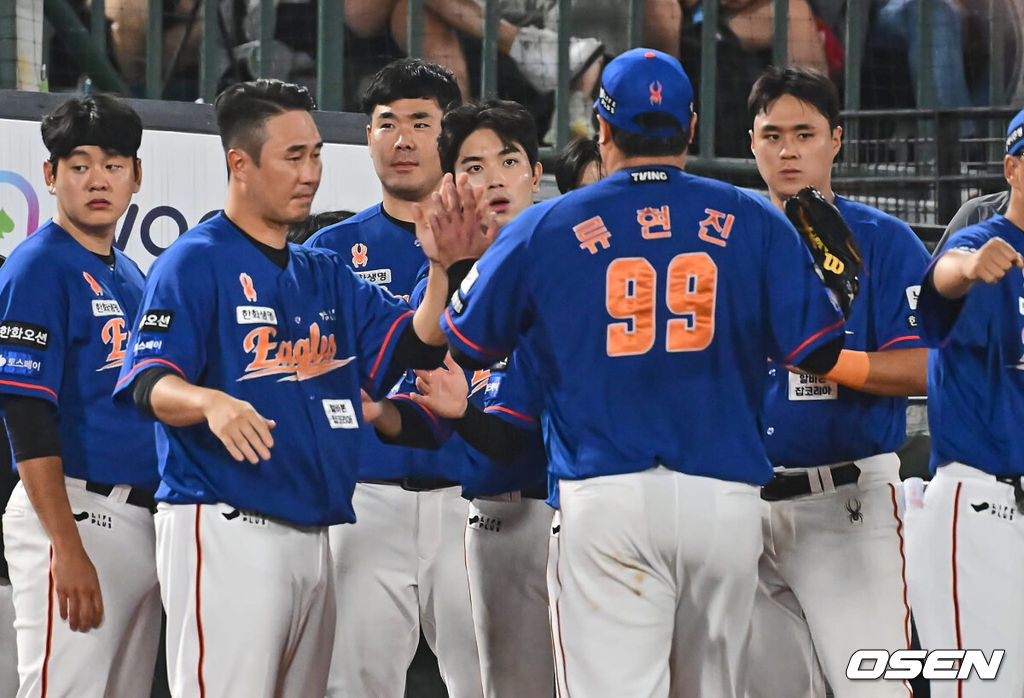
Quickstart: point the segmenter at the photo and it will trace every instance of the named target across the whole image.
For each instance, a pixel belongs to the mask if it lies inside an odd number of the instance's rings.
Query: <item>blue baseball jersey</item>
[[[640,167],[619,171],[602,181],[527,209],[508,225],[467,276],[441,323],[452,345],[479,362],[505,357],[518,342],[527,343],[545,396],[549,466],[555,477],[573,479],[640,471],[659,465],[687,473],[762,485],[772,474],[758,431],[757,418],[763,396],[766,357],[797,365],[816,349],[842,335],[843,317],[816,275],[811,256],[786,218],[767,202],[721,182],[692,176],[672,167]]]
[[[413,231],[386,213],[382,204],[377,204],[337,224],[325,228],[310,237],[305,246],[335,251],[360,276],[389,290],[392,294],[409,299],[415,287],[426,259]],[[362,445],[358,480],[385,480],[409,477],[443,477],[437,471],[440,464],[414,449],[383,443],[378,439],[371,425],[364,425],[361,430]]]
[[[290,245],[287,268],[277,267],[221,213],[187,232],[159,257],[150,272],[131,344],[118,386],[118,397],[130,401],[132,379],[149,367],[166,367],[191,383],[221,391],[252,404],[261,415],[276,422],[271,459],[255,464],[235,462],[204,421],[188,427],[158,426],[157,440],[162,481],[156,498],[173,503],[224,503],[303,525],[323,525],[355,521],[350,499],[356,478],[361,417],[360,386],[378,397],[402,374],[390,366],[395,343],[413,314],[407,303],[354,275],[336,254]]]
[[[153,420],[126,406],[115,405],[111,395],[127,351],[131,325],[142,295],[144,276],[136,264],[115,248],[113,269],[71,237],[69,233],[51,220],[17,246],[0,271],[0,393],[47,399],[57,407],[64,473],[68,476],[108,484],[128,484],[154,491],[158,481]]]
[[[305,243],[306,247],[327,249],[338,253],[353,270],[363,278],[387,289],[394,295],[409,299],[425,257],[413,230],[388,215],[381,204],[376,204],[339,223],[324,228],[310,237]]]
[[[932,447],[930,467],[932,472],[949,461],[958,461],[995,475],[1024,475],[1024,432],[1020,425],[1020,417],[1024,412],[1024,276],[1019,268],[1012,267],[1001,281],[993,285],[978,282],[961,301],[942,298],[930,283],[923,283],[919,305],[922,335],[932,349],[929,356],[928,391],[928,413]],[[988,220],[961,230],[950,237],[943,250],[962,249],[977,250],[994,237],[1001,237],[1019,252],[1024,253],[1024,232],[1002,215],[996,215]]]
[[[905,441],[907,398],[874,395],[840,386],[821,377],[793,373],[773,361],[768,364],[761,430],[770,461],[776,466],[809,467],[861,458],[896,450]],[[845,348],[868,352],[921,347],[916,310],[921,279],[931,257],[908,225],[874,208],[837,196],[834,202],[859,243],[864,262],[860,277],[861,287],[845,326]]]

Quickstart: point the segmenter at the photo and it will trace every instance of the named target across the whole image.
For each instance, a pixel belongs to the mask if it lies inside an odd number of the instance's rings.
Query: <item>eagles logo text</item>
[[[243,350],[254,355],[253,359],[245,368],[245,373],[239,381],[278,375],[282,375],[281,381],[302,381],[320,376],[350,363],[355,358],[336,359],[337,346],[334,334],[323,336],[317,323],[311,323],[308,337],[294,341],[273,341],[277,334],[277,328],[265,326],[255,328],[247,334],[243,341]]]

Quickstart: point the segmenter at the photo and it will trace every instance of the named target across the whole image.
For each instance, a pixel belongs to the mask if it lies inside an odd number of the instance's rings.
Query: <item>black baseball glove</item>
[[[785,213],[810,250],[820,277],[827,288],[832,291],[845,317],[849,317],[851,306],[860,288],[858,275],[862,267],[862,255],[855,238],[836,207],[814,187],[805,187],[785,202]]]

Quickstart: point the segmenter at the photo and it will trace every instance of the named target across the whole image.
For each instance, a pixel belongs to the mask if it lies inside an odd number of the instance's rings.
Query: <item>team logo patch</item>
[[[662,104],[662,93],[663,87],[660,81],[655,81],[649,84],[649,101],[652,106]]]
[[[168,332],[171,326],[174,315],[174,311],[166,310],[153,309],[145,312],[141,319],[139,327],[139,332]]]
[[[981,514],[990,516],[1007,521],[1013,521],[1017,511],[1015,505],[987,502],[970,503],[970,505],[974,512]]]
[[[862,504],[860,500],[856,498],[851,498],[846,501],[845,507],[849,520],[853,524],[858,525],[863,523],[864,516],[861,510],[862,508]]]
[[[49,330],[45,327],[25,322],[7,320],[0,323],[0,344],[19,346],[39,350],[47,350]]]
[[[254,306],[236,306],[236,320],[238,324],[262,324],[277,325],[277,320],[275,308]]]
[[[389,268],[383,268],[381,269],[356,271],[357,275],[370,282],[379,285],[384,285],[392,283],[392,270]]]
[[[610,114],[614,115],[617,108],[617,102],[605,89],[603,84],[600,89],[599,98],[599,102],[602,108]]]
[[[469,397],[476,393],[487,385],[490,379],[491,373],[491,369],[483,369],[481,370],[476,370],[471,379],[470,384]]]
[[[40,375],[42,370],[42,361],[27,353],[11,350],[4,350],[0,352],[0,373],[29,377],[36,377]]]
[[[124,314],[120,306],[116,301],[110,300],[93,299],[91,303],[93,317],[120,316]]]
[[[836,383],[818,376],[788,372],[789,401],[826,400],[836,400],[838,396],[838,387]]]
[[[342,367],[353,361],[355,356],[336,360],[337,345],[334,334],[322,335],[318,323],[311,323],[309,337],[294,341],[274,341],[278,330],[274,327],[264,326],[255,328],[248,333],[243,341],[243,350],[255,358],[244,368],[244,375],[236,380],[241,381],[277,375],[282,376],[279,381],[301,381],[315,378]]]
[[[252,279],[248,274],[243,272],[239,276],[239,280],[242,287],[243,293],[246,300],[252,302],[256,302],[258,299],[257,293]]]
[[[105,359],[104,365],[97,369],[97,372],[121,367],[126,354],[127,345],[130,335],[126,328],[126,322],[124,317],[114,317],[107,321],[101,331],[101,340],[109,347],[109,352]]]
[[[368,249],[364,243],[356,243],[351,247],[352,261],[352,265],[356,268],[365,267],[368,263]]]
[[[95,295],[100,296],[104,296],[104,290],[94,278],[94,277],[87,272],[83,271],[82,273],[83,277]]]
[[[916,329],[918,325],[918,320],[915,314],[912,313],[906,316],[906,324],[908,329]]]
[[[357,415],[351,399],[325,399],[321,401],[331,429],[356,429],[359,427]]]

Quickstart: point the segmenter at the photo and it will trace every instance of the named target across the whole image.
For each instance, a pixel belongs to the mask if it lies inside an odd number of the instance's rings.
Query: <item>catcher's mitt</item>
[[[806,186],[785,202],[785,213],[795,227],[810,250],[819,274],[827,288],[833,292],[845,317],[849,317],[850,309],[860,287],[858,276],[862,266],[862,255],[855,238],[836,207],[831,203],[815,188]]]

